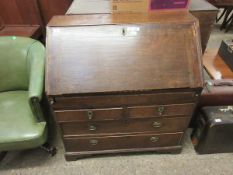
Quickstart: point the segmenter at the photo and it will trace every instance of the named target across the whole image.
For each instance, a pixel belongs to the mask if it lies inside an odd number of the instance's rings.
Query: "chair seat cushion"
[[[38,123],[35,116],[33,114],[29,105],[28,98],[28,91],[10,91],[8,92],[1,92],[0,95],[0,151],[4,151],[24,149],[33,148],[37,147],[43,144],[46,140],[47,135],[46,124],[45,122]]]

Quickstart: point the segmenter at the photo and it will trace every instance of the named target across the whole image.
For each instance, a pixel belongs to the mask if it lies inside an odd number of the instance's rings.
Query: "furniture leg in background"
[[[189,10],[191,14],[195,16],[199,21],[201,37],[202,51],[204,54],[210,36],[213,25],[214,24],[219,10],[211,4],[208,2],[204,0],[192,0],[190,4]]]
[[[233,24],[233,12],[228,20],[228,24],[225,30],[225,32],[227,32],[232,28]]]
[[[227,28],[228,25],[230,20],[229,16],[232,16],[231,13],[233,10],[233,9],[231,6],[230,8],[226,8],[226,12],[224,16],[224,19],[221,25],[220,30],[222,30],[226,28]]]
[[[218,18],[218,15],[216,18],[216,22],[218,22],[223,18],[227,11],[227,8],[224,8],[223,12],[221,12],[221,13]]]
[[[225,29],[225,32],[228,32],[231,27],[233,22],[232,21],[232,16],[231,14],[233,10],[233,0],[206,0],[215,6],[220,9],[221,8],[223,8],[224,9],[222,13],[221,13],[219,17],[216,18],[216,22],[218,22],[223,18],[224,18],[222,23],[220,27],[220,31],[221,30]]]

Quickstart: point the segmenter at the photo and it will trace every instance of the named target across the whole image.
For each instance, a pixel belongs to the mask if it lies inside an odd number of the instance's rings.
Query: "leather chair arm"
[[[29,99],[29,103],[31,108],[34,115],[37,119],[38,122],[42,122],[44,121],[42,109],[41,108],[39,99],[36,97],[32,97],[30,98]]]
[[[45,61],[45,51],[44,47],[40,42],[36,41],[31,45],[28,52],[29,70],[29,102],[32,110],[34,114],[37,118],[39,122],[44,121],[43,117],[43,113],[40,104],[40,102],[42,98],[44,87],[44,81]]]

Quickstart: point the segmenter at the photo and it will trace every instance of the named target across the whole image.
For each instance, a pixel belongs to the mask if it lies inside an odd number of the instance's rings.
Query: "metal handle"
[[[151,125],[155,128],[160,128],[162,124],[159,122],[153,122],[153,125]]]
[[[90,121],[93,117],[93,111],[89,110],[88,112],[87,110],[87,116]]]
[[[95,131],[97,128],[95,126],[91,125],[89,125],[88,128],[90,131]]]
[[[94,139],[90,139],[92,140],[89,140],[89,143],[93,146],[97,145],[98,144],[98,140]]]
[[[164,106],[160,106],[159,108],[158,106],[158,113],[160,116],[164,114],[163,113],[165,109],[165,107]]]
[[[155,136],[154,136],[150,138],[150,141],[154,143],[159,141],[159,137]]]

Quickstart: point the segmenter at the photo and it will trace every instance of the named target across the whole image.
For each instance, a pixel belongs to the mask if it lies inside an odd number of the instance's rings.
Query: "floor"
[[[120,155],[104,156],[82,159],[74,162],[66,162],[63,155],[64,151],[61,141],[58,134],[57,144],[58,152],[54,157],[49,157],[46,153],[39,149],[17,152],[10,152],[0,164],[0,174],[5,175],[62,175],[66,174],[71,175],[110,175],[108,174],[114,175],[123,174],[128,175],[132,174],[141,175],[160,175],[158,174],[167,175],[233,175],[233,153],[225,154],[199,155],[194,151],[190,138],[191,130],[188,130],[184,142],[184,148],[181,154],[172,155],[166,154],[154,154],[152,153],[140,154]],[[231,38],[233,37],[233,30],[227,34],[219,31],[219,25],[215,25],[214,29],[212,33],[208,47],[218,47],[220,44],[222,39]]]

